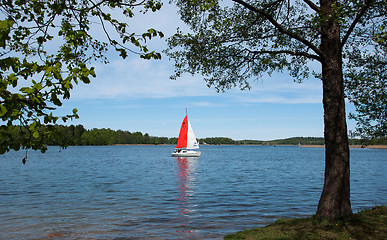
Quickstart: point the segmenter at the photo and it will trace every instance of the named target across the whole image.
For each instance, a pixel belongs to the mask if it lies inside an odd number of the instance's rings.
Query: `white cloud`
[[[100,64],[95,65],[97,76],[89,85],[81,84],[75,88],[72,94],[72,99],[118,98],[159,98],[182,97],[194,97],[224,95],[216,93],[215,89],[207,87],[203,77],[199,75],[192,76],[187,74],[175,81],[168,79],[173,74],[174,68],[173,63],[169,61],[164,54],[162,60],[145,60],[136,55],[129,55],[127,59],[121,59],[114,54],[108,54],[111,55],[111,63],[106,65]],[[252,88],[250,91],[241,91],[238,89],[234,89],[227,91],[226,95],[230,97],[232,101],[250,103],[258,103],[262,102],[273,103],[286,103],[290,104],[305,103],[321,103],[322,95],[321,84],[319,80],[305,80],[303,84],[294,83],[288,75],[278,73],[270,77],[266,77],[262,80],[251,82]],[[149,49],[155,49],[161,51],[166,48],[165,38],[173,34],[178,26],[184,26],[178,15],[176,6],[166,3],[159,12],[142,15],[138,14],[134,17],[136,24],[131,25],[132,22],[128,22],[135,32],[139,32],[151,27],[163,31],[167,36],[163,39],[155,38],[148,42]],[[194,104],[197,106],[213,106],[213,104],[206,99]]]
[[[97,79],[93,79],[89,85],[81,84],[74,89],[72,97],[76,99],[101,98],[120,98],[124,97],[135,98],[158,98],[173,97],[196,96],[206,96],[215,94],[215,90],[207,88],[205,82],[199,77],[186,76],[177,80],[170,80],[169,77],[173,72],[173,66],[169,63],[153,60],[149,61],[137,58],[133,58],[129,60],[116,60],[106,65],[100,64],[96,66]]]
[[[72,99],[115,98],[157,98],[188,97],[225,96],[230,97],[231,101],[250,103],[285,103],[289,104],[308,103],[321,103],[322,99],[322,87],[320,81],[313,79],[307,80],[303,83],[294,83],[289,77],[284,74],[273,77],[268,79],[252,82],[252,90],[242,91],[236,88],[225,92],[227,93],[216,93],[215,89],[207,87],[205,82],[200,75],[191,76],[187,74],[176,80],[170,80],[169,77],[173,72],[173,64],[165,60],[158,61],[154,60],[144,60],[134,56],[127,60],[117,59],[106,65],[102,64],[96,65],[97,78],[87,85],[83,84],[77,85],[72,93]],[[208,99],[195,103],[196,106],[214,106]]]
[[[289,104],[312,103],[322,103],[322,86],[320,81],[315,79],[310,79],[306,80],[302,83],[296,83],[292,81],[290,77],[285,74],[276,74],[276,76],[262,80],[252,84],[252,89],[243,93],[245,94],[239,94],[235,96],[236,101],[250,103],[282,103]]]

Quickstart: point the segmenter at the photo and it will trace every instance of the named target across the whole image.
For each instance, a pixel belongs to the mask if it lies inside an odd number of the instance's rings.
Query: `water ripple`
[[[222,239],[224,235],[241,230],[265,225],[280,218],[301,217],[313,214],[316,210],[323,184],[324,166],[324,149],[311,148],[256,146],[203,146],[201,158],[170,158],[171,146],[105,146],[103,147],[71,147],[60,152],[55,148],[49,148],[47,155],[29,151],[29,160],[26,165],[19,164],[24,152],[12,152],[0,157],[2,164],[0,173],[0,239],[187,239]],[[352,207],[354,211],[378,204],[386,205],[387,191],[385,186],[387,167],[386,150],[354,149],[351,153],[351,195]]]

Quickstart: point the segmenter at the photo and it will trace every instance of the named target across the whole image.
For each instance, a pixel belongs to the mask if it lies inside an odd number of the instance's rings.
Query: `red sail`
[[[187,147],[187,143],[188,125],[187,116],[186,116],[183,121],[181,127],[176,148],[185,148]]]

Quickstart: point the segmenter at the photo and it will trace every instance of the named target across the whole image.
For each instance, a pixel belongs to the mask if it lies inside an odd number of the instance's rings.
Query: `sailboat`
[[[194,134],[191,124],[188,120],[187,113],[181,125],[179,136],[175,151],[172,153],[172,157],[199,157],[202,153],[196,149],[199,149],[199,145]]]

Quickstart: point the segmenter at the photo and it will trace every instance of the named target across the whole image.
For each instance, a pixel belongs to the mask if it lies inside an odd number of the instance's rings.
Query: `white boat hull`
[[[182,150],[179,153],[178,151],[173,153],[172,152],[172,157],[198,157],[202,154],[201,153],[200,151]]]

